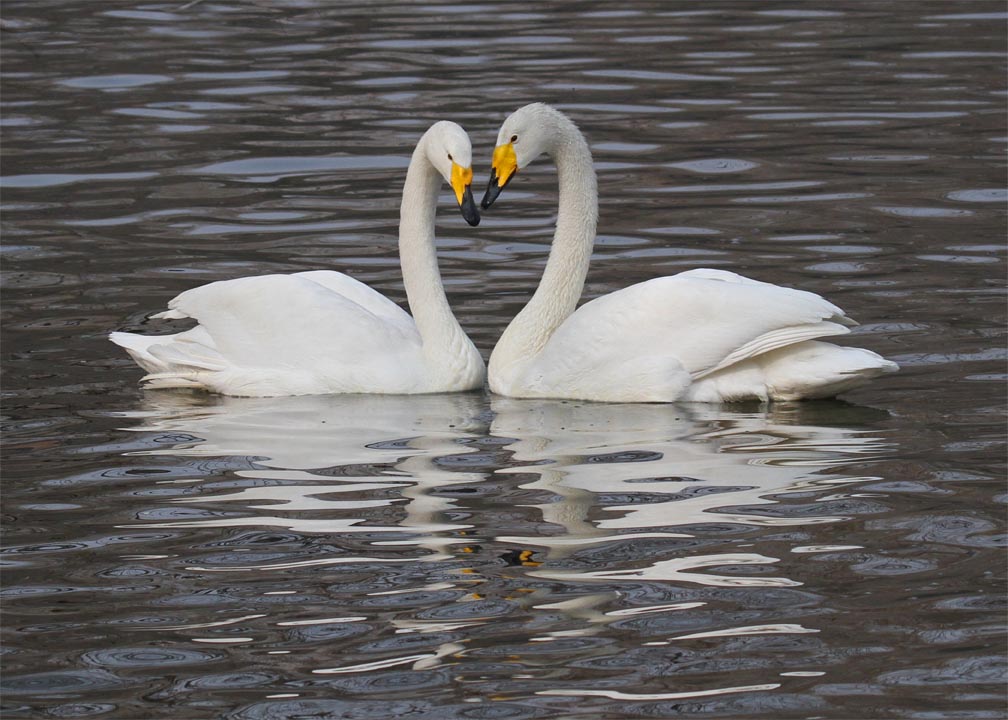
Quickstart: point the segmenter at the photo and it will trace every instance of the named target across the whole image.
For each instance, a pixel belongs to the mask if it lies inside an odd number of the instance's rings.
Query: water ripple
[[[67,173],[12,175],[0,177],[0,187],[9,188],[43,188],[80,183],[99,183],[148,179],[158,175],[154,172],[121,172],[117,173],[85,173],[79,174]]]
[[[718,688],[709,690],[662,693],[631,693],[615,690],[591,689],[560,689],[537,691],[538,695],[567,696],[575,697],[582,696],[590,696],[605,697],[613,699],[639,702],[659,700],[676,700],[715,696],[736,693],[768,691],[779,688],[780,684],[771,683],[766,684]]]
[[[59,84],[75,88],[109,90],[118,90],[160,83],[171,82],[172,78],[164,75],[146,74],[124,74],[122,75],[110,75],[88,76],[60,80]]]

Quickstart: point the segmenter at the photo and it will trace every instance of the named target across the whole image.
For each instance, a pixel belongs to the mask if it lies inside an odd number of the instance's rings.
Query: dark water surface
[[[1005,716],[1005,148],[1005,6],[1003,2],[657,2],[428,4],[294,2],[5,2],[2,11],[4,489],[2,717],[213,718],[1000,718]],[[643,406],[507,400],[481,393],[430,397],[319,397],[249,401],[136,389],[141,373],[105,335],[115,329],[157,333],[170,324],[146,319],[180,291],[215,279],[322,268],[344,270],[402,302],[395,237],[400,189],[411,146],[434,119],[458,120],[473,137],[478,183],[484,183],[497,128],[508,112],[533,99],[556,103],[583,127],[597,157],[601,199],[600,236],[585,296],[697,266],[719,267],[826,295],[861,322],[851,341],[898,361],[904,369],[838,401],[769,407]],[[556,206],[555,172],[545,159],[522,172],[477,229],[462,222],[445,187],[438,231],[442,266],[452,305],[484,354],[530,293],[545,261]]]

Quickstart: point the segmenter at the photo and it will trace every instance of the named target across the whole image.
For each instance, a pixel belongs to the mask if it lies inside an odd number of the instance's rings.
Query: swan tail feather
[[[829,320],[817,323],[782,328],[765,333],[747,342],[728,354],[716,365],[696,374],[694,379],[701,379],[749,359],[817,338],[847,334],[851,331],[846,325],[835,322],[832,316]]]
[[[877,377],[898,371],[898,365],[869,350],[855,347],[844,347],[822,342],[813,341],[772,353],[761,359],[771,399],[782,400],[814,399],[829,398],[858,387]]]
[[[149,373],[140,380],[149,389],[174,388],[210,388],[200,377],[228,369],[228,364],[216,349],[206,342],[212,342],[202,328],[198,327],[186,332],[165,336],[148,336],[122,332],[110,333],[110,340],[125,349],[138,365]]]
[[[215,372],[226,369],[228,365],[217,351],[200,343],[185,339],[167,344],[155,344],[150,349],[150,354],[166,365],[170,369],[198,370]]]
[[[140,379],[145,389],[194,389],[209,390],[210,388],[204,383],[196,379],[175,373],[155,373],[149,374]]]
[[[813,340],[791,345],[754,357],[694,382],[682,399],[701,402],[728,402],[754,399],[764,401],[808,400],[830,398],[863,385],[875,378],[898,370],[898,365],[871,351],[860,348],[838,346],[830,343]]]
[[[111,332],[109,338],[112,342],[124,348],[137,364],[146,371],[156,373],[168,370],[167,366],[160,360],[151,354],[150,349],[153,344],[164,341],[165,337],[153,336],[146,336],[123,332]]]

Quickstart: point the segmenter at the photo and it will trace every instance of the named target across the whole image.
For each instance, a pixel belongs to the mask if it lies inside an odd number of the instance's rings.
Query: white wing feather
[[[354,302],[378,317],[401,328],[403,332],[410,333],[415,330],[415,323],[412,317],[398,305],[367,285],[343,273],[325,270],[317,270],[295,273],[293,277],[301,277],[312,281]]]
[[[233,395],[281,395],[326,392],[411,392],[423,370],[420,336],[411,317],[402,309],[362,283],[338,272],[319,271],[287,275],[270,275],[215,282],[185,291],[169,302],[169,310],[159,316],[196,319],[200,324],[191,330],[168,336],[141,336],[128,333],[113,333],[110,339],[127,349],[135,360],[150,373],[143,380],[151,387],[200,387]]]
[[[369,310],[344,296],[309,279],[292,275],[267,275],[216,282],[186,291],[169,302],[169,307],[197,320],[213,338],[218,351],[226,357],[236,359],[251,367],[280,366],[313,368],[331,366],[335,363],[359,363],[363,357],[387,353],[398,355],[401,351],[418,348],[420,340],[415,328],[399,322],[389,324]]]
[[[594,355],[617,353],[628,358],[644,355],[671,355],[696,379],[756,355],[805,340],[850,332],[846,326],[852,323],[839,308],[815,294],[751,280],[724,271],[704,270],[658,278],[617,291],[587,303],[570,316],[557,330],[545,348],[543,355],[574,354],[588,360]]]

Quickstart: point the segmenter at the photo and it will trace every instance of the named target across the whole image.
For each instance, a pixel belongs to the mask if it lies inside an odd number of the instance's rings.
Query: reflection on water
[[[482,397],[474,394],[426,395],[410,401],[398,396],[368,395],[344,396],[313,396],[265,399],[221,398],[207,403],[185,396],[149,393],[147,406],[137,415],[147,419],[139,430],[157,430],[156,448],[133,454],[184,457],[238,457],[254,459],[254,467],[234,471],[234,476],[249,481],[228,480],[222,492],[206,492],[204,482],[196,497],[181,497],[178,504],[199,503],[199,509],[178,510],[186,518],[152,523],[152,527],[283,527],[300,533],[403,533],[415,535],[419,546],[431,549],[465,540],[442,537],[472,526],[445,521],[455,505],[449,487],[480,482],[482,474],[464,471],[469,450],[465,443],[485,431],[486,422],[479,419]],[[403,514],[393,526],[370,525],[372,508],[382,516]],[[171,517],[172,511],[141,513],[141,519]],[[333,563],[361,562],[361,558],[341,558]],[[250,512],[258,510],[275,511],[283,516]],[[375,544],[396,544],[391,540]]]
[[[661,537],[650,529],[713,523],[781,526],[833,522],[842,518],[819,516],[791,518],[733,510],[738,507],[778,503],[771,496],[836,486],[872,478],[810,477],[811,468],[829,468],[878,455],[884,447],[874,436],[847,429],[783,424],[772,412],[726,414],[723,410],[701,406],[624,405],[608,410],[595,404],[552,402],[531,403],[494,397],[492,433],[515,438],[513,460],[528,463],[499,471],[538,475],[537,481],[522,486],[553,493],[550,504],[541,506],[544,518],[567,531],[554,539],[508,538],[514,542],[540,544],[556,549],[612,539],[611,529],[628,530],[641,536]],[[590,514],[601,514],[600,519],[588,521]],[[596,509],[601,497],[609,502]]]
[[[191,631],[190,642],[270,647],[273,654],[309,649],[317,636],[329,638],[327,654],[309,661],[312,676],[348,676],[404,667],[420,672],[448,664],[465,673],[471,656],[498,652],[479,638],[507,633],[514,652],[523,657],[538,643],[576,643],[563,654],[581,655],[587,641],[639,634],[638,644],[655,649],[687,641],[818,634],[821,618],[795,622],[787,610],[769,622],[744,622],[764,615],[736,613],[730,626],[712,622],[710,605],[724,600],[702,592],[705,588],[768,593],[802,587],[813,568],[801,561],[816,554],[858,550],[860,545],[809,544],[804,533],[772,543],[755,539],[747,529],[787,531],[849,520],[829,509],[853,485],[878,479],[846,471],[890,454],[891,445],[864,427],[886,413],[837,403],[736,412],[703,406],[625,405],[491,398],[476,394],[407,397],[355,396],[241,399],[152,392],[145,394],[142,409],[123,414],[139,421],[140,446],[128,455],[200,463],[200,476],[159,481],[177,496],[142,507],[122,530],[219,530],[287,533],[283,556],[221,541],[188,549],[183,569],[213,582],[219,572],[250,579],[268,595],[292,599],[300,593],[285,587],[292,573],[327,572],[339,605],[277,606],[220,620],[160,626],[161,631]],[[613,699],[680,699],[773,690],[779,681],[739,685],[715,672],[700,690],[644,693],[547,685],[541,696],[598,695]],[[846,425],[816,425],[809,421],[826,407],[833,418],[846,416]],[[787,556],[786,576],[767,574]]]
[[[878,478],[821,473],[882,456],[887,446],[874,433],[850,428],[795,424],[788,410],[734,413],[704,406],[626,405],[492,398],[490,421],[478,395],[423,396],[414,401],[394,396],[303,397],[270,399],[221,398],[207,403],[167,394],[148,393],[145,410],[127,415],[145,419],[135,430],[156,431],[155,448],[131,454],[185,457],[236,456],[255,460],[251,469],[235,470],[227,482],[205,482],[177,501],[184,519],[164,520],[173,510],[143,511],[139,518],[159,521],[137,526],[158,528],[272,526],[308,533],[406,533],[414,539],[370,541],[374,545],[414,545],[425,548],[485,540],[531,549],[544,563],[566,557],[580,547],[630,539],[694,537],[687,530],[699,524],[783,527],[838,522],[845,517],[803,512],[789,516],[779,505],[789,494],[834,492],[844,486]],[[532,536],[507,535],[478,522],[479,513],[464,500],[492,475],[516,475],[523,481],[514,487],[546,499],[534,505],[543,522]],[[716,585],[798,584],[778,578],[728,578],[684,573],[688,568],[774,562],[758,555],[734,554],[722,561],[715,555],[665,561],[645,569],[579,576],[609,578],[628,576],[692,581]],[[483,437],[511,455],[505,468],[471,471],[488,463],[472,445]],[[374,525],[375,517],[388,517],[390,511],[400,517],[394,526]],[[453,524],[447,520],[464,516],[471,522]],[[866,418],[879,413],[853,407]],[[341,558],[333,563],[358,562],[358,558]],[[760,512],[765,504],[779,512]]]

